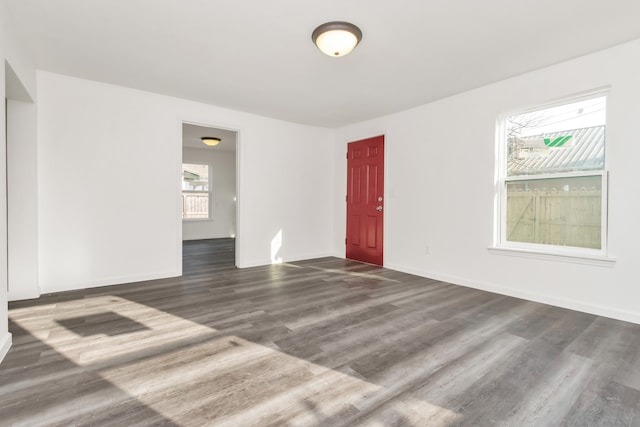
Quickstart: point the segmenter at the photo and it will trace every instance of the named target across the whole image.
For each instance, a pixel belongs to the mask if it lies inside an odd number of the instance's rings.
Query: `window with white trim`
[[[183,220],[198,219],[210,219],[210,204],[211,198],[210,165],[202,164],[182,163],[182,197],[183,203],[182,216]]]
[[[501,121],[499,135],[498,211],[496,241],[498,247],[570,255],[592,255],[601,256],[606,254],[607,208],[607,174],[605,158],[606,148],[606,95],[601,94],[585,97],[509,115]]]

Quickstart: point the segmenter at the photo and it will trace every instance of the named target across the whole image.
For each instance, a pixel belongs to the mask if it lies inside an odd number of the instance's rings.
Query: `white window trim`
[[[185,193],[197,193],[208,194],[208,218],[182,218],[182,222],[200,222],[213,221],[212,211],[213,201],[213,197],[212,168],[212,164],[207,163],[193,162],[182,162],[182,164],[191,164],[198,165],[207,166],[208,170],[208,190],[181,190],[181,195]]]
[[[608,256],[586,255],[580,256],[576,254],[561,254],[556,251],[552,252],[542,251],[538,251],[530,249],[520,249],[508,247],[493,246],[486,249],[491,253],[497,255],[502,255],[536,259],[540,260],[555,261],[577,264],[579,264],[606,267],[613,267],[616,262],[615,258]]]
[[[605,162],[602,170],[584,171],[550,174],[507,176],[506,135],[506,119],[510,116],[539,110],[569,103],[608,95],[608,90],[598,90],[581,96],[571,97],[552,103],[504,114],[498,118],[496,126],[496,151],[498,158],[495,174],[495,206],[493,243],[488,249],[490,253],[496,254],[592,265],[613,267],[616,260],[608,255],[608,142],[605,146]],[[602,181],[601,196],[601,249],[596,249],[529,243],[507,241],[504,220],[506,216],[506,183],[529,180],[580,177],[586,176],[601,176]]]

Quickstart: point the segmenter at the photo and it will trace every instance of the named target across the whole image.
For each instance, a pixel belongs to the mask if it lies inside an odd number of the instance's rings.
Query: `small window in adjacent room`
[[[182,197],[183,203],[182,214],[182,218],[186,220],[191,219],[210,219],[210,213],[211,188],[210,181],[210,166],[201,164],[182,163]]]
[[[498,150],[500,154],[498,192],[497,246],[510,249],[532,250],[544,253],[549,253],[602,256],[606,254],[607,206],[606,133],[606,96],[600,94],[587,98],[575,99],[564,103],[510,115],[502,121]]]

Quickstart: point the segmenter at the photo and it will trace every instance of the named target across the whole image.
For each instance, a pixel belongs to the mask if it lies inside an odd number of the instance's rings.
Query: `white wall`
[[[7,259],[6,255],[7,237],[7,231],[5,226],[6,222],[6,139],[5,131],[6,127],[5,119],[6,111],[4,102],[2,102],[0,113],[0,132],[2,135],[0,137],[0,363],[5,356],[11,345],[11,335],[8,331],[8,300],[7,277]],[[1,89],[2,99],[5,99],[5,68],[3,63],[0,67]],[[0,43],[0,58],[5,58],[4,38]],[[4,8],[3,2],[0,7]],[[4,33],[4,25],[2,29]]]
[[[3,58],[10,63],[14,73],[18,77],[27,97],[35,102],[37,92],[36,83],[35,68],[31,58],[21,41],[5,6],[4,0],[0,0],[0,21],[2,38]]]
[[[18,79],[24,96],[35,100],[35,74],[34,69],[29,60],[17,37],[5,7],[4,1],[0,1],[0,58],[2,62],[0,66],[0,92],[2,100],[6,97],[5,88],[6,81],[5,70],[5,63],[11,68],[12,76]],[[0,362],[4,357],[11,344],[11,336],[8,332],[8,316],[7,267],[7,229],[6,180],[6,166],[5,105],[3,101],[0,110],[0,127],[1,131],[0,142]]]
[[[333,155],[330,130],[294,124],[198,103],[131,89],[38,71],[38,144],[40,285],[42,293],[171,276],[181,275],[181,213],[180,176],[182,121],[239,130],[239,217],[237,246],[239,267],[271,263],[271,240],[281,231],[284,239],[280,254],[284,261],[326,255],[331,252],[331,180]]]
[[[37,162],[37,109],[35,104],[9,100],[7,104],[7,152],[8,230],[8,264],[9,300],[37,298],[40,294],[38,283],[38,247]]]
[[[184,147],[182,161],[186,163],[206,164],[210,165],[212,174],[211,179],[212,190],[211,211],[210,219],[202,220],[182,221],[183,240],[207,239],[214,238],[235,237],[236,233],[236,153],[232,151],[226,151],[204,148],[196,148]]]
[[[640,173],[637,168],[640,157],[640,100],[640,39],[620,46],[490,85],[400,113],[345,127],[336,131],[336,181],[334,189],[334,203],[337,207],[334,219],[334,254],[344,256],[345,213],[343,200],[346,184],[346,142],[386,132],[385,265],[392,268],[457,283],[640,323],[638,272],[640,224]],[[540,104],[609,85],[607,139],[610,170],[609,215],[609,255],[618,259],[613,268],[491,254],[487,249],[492,244],[494,203],[495,129],[497,115],[508,111]]]

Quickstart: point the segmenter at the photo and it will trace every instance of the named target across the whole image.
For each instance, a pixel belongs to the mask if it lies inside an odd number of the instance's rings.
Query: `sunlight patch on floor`
[[[390,279],[390,278],[379,275],[367,273],[361,273],[353,271],[346,271],[338,269],[333,269],[314,266],[309,266],[309,268],[329,273],[340,275],[344,275],[362,278],[373,279],[389,282],[396,283],[400,283],[400,281],[395,279]]]
[[[254,343],[238,336],[243,329],[250,330],[253,326],[245,319],[240,318],[225,330],[218,330],[123,298],[111,296],[99,296],[64,303],[69,310],[58,311],[64,314],[36,318],[20,318],[19,309],[12,312],[18,324],[74,363],[96,374],[130,396],[167,418],[179,424],[197,421],[224,426],[246,426],[285,423],[289,426],[329,425],[345,417],[358,416],[364,403],[374,395],[385,394],[385,388],[351,375],[289,355],[273,347]],[[82,336],[64,327],[64,318],[78,322],[84,315],[90,320],[105,312],[105,307],[120,316],[132,319],[148,328],[118,335],[98,334]],[[416,419],[415,409],[439,415],[439,419],[454,420],[458,414],[425,402],[395,407],[396,415],[409,419]],[[76,402],[79,413],[115,404],[108,400],[98,401],[90,393]],[[228,319],[233,313],[224,310],[199,316],[199,321]],[[99,325],[92,325],[91,331],[99,330]]]

